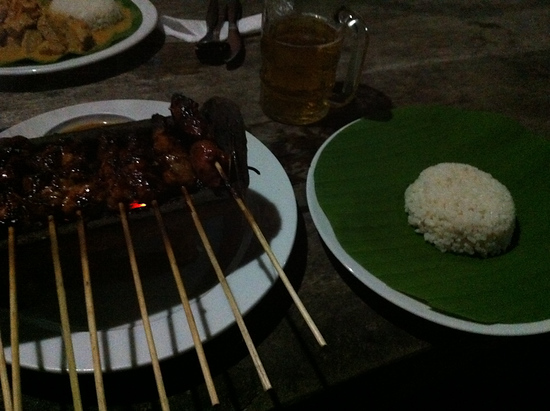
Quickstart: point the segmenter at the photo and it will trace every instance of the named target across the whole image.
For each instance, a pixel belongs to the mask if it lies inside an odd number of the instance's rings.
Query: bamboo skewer
[[[161,234],[168,257],[180,297],[187,320],[199,361],[206,385],[211,401],[212,405],[219,405],[219,400],[204,351],[202,343],[196,324],[185,288],[173,250],[160,210],[156,201],[153,201],[153,209],[161,231]]]
[[[0,335],[0,384],[1,384],[4,407],[5,411],[13,411],[12,395],[10,386],[10,382],[8,377],[7,368],[4,352],[3,341],[2,343],[1,332]]]
[[[80,211],[77,212],[78,219],[77,228],[79,240],[81,259],[84,287],[86,308],[93,362],[93,368],[98,407],[99,411],[106,411],[107,409],[104,389],[103,378],[99,348],[96,322],[89,266],[87,246],[85,232],[85,225]]]
[[[18,308],[17,291],[16,272],[15,249],[15,231],[14,227],[10,226],[8,232],[9,273],[10,307],[10,324],[12,368],[13,409],[16,411],[21,411],[22,409],[20,366],[19,337],[19,323]]]
[[[169,404],[164,385],[157,353],[145,302],[145,298],[137,264],[133,243],[130,231],[125,207],[123,203],[119,203],[119,210],[128,252],[132,272],[138,300],[141,315],[150,355],[162,409],[165,411],[169,410]]]
[[[216,167],[225,184],[240,208],[263,248],[265,252],[268,256],[296,306],[299,310],[306,323],[315,337],[320,346],[325,346],[326,342],[295,290],[287,276],[282,268],[260,228],[249,209],[234,188],[230,184],[229,180],[220,164],[216,161]]]
[[[255,347],[249,333],[232,292],[218,262],[202,224],[194,206],[192,199],[187,189],[183,185],[182,190],[185,197],[185,201],[189,208],[197,230],[220,283],[228,301],[239,328],[257,371],[263,387],[266,391],[272,388],[271,384]]]
[[[49,225],[49,231],[51,242],[51,247],[58,299],[60,313],[62,333],[68,363],[68,367],[73,403],[75,410],[82,410],[82,405],[73,346],[72,342],[66,297],[62,274],[56,228],[54,219],[51,215],[48,217]]]

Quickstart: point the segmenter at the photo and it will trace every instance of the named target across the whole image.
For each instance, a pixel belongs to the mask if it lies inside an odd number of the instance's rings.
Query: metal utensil
[[[230,55],[226,63],[227,70],[232,70],[241,66],[244,61],[245,55],[246,53],[243,40],[238,28],[238,21],[242,15],[242,6],[240,0],[229,0],[227,6],[227,18],[229,25],[227,42],[230,47]]]
[[[214,40],[214,33],[216,26],[218,22],[218,0],[211,0],[208,5],[206,17],[207,32],[205,36],[198,42],[203,43],[208,42]]]
[[[195,53],[199,61],[204,64],[213,65],[220,65],[225,63],[230,56],[231,52],[229,44],[224,41],[220,41],[220,32],[227,18],[227,6],[223,0],[223,6],[219,4],[218,0],[210,0],[206,15],[207,31],[206,35],[195,45]]]

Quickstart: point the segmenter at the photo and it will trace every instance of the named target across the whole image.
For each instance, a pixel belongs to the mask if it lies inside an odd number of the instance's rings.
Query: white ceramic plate
[[[321,206],[317,198],[314,175],[317,164],[325,149],[334,139],[338,139],[341,132],[351,125],[350,124],[334,134],[323,144],[315,155],[308,173],[306,190],[308,205],[315,225],[321,237],[335,257],[346,267],[349,272],[370,289],[382,297],[399,307],[420,317],[438,324],[455,329],[479,334],[490,335],[510,336],[529,335],[547,332],[550,328],[550,320],[539,321],[528,323],[506,324],[499,323],[493,324],[483,324],[458,318],[436,311],[431,307],[392,288],[371,273],[346,252],[338,240],[334,232],[330,221]],[[343,166],[339,164],[334,166]]]
[[[91,54],[76,57],[66,60],[49,64],[32,64],[20,66],[8,67],[0,67],[0,76],[19,75],[30,75],[55,72],[79,67],[97,62],[120,53],[130,48],[138,43],[151,33],[158,21],[158,12],[152,3],[147,0],[132,0],[134,4],[138,7],[142,15],[142,23],[138,29],[131,35],[107,48]]]
[[[278,212],[281,226],[279,230],[269,244],[282,265],[286,264],[294,243],[297,224],[297,214],[296,203],[292,187],[284,169],[273,155],[258,139],[247,132],[248,148],[248,163],[259,170],[262,174],[250,173],[249,189],[268,200]],[[62,123],[91,115],[124,116],[136,120],[150,118],[152,114],[169,115],[169,102],[138,100],[113,100],[81,104],[56,110],[34,117],[0,133],[0,137],[19,135],[34,137],[40,136]],[[136,321],[99,332],[100,350],[104,367],[109,370],[127,369],[151,363],[142,321]],[[267,292],[278,278],[267,255],[263,255],[240,266],[227,278],[241,312],[246,314]],[[152,315],[150,319],[159,359],[166,359],[194,348],[182,305]],[[190,302],[202,341],[212,338],[234,323],[234,318],[220,284]],[[20,346],[21,365],[25,367],[56,372],[66,368],[61,336],[35,341],[23,342]],[[93,368],[89,332],[74,332],[72,336],[75,352],[77,368],[80,372],[91,372]],[[6,359],[11,362],[11,350],[5,347]]]

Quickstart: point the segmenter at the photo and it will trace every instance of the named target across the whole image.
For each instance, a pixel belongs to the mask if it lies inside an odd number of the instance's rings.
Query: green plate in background
[[[154,5],[148,0],[118,0],[123,4],[129,7],[132,13],[132,26],[126,31],[112,38],[110,42],[100,49],[94,49],[84,54],[80,55],[74,54],[66,56],[57,61],[48,63],[40,63],[30,60],[26,60],[3,66],[0,65],[0,78],[4,76],[11,76],[32,75],[56,72],[79,67],[99,62],[103,60],[129,50],[148,36],[154,30],[157,25],[158,19],[158,13]]]
[[[105,49],[136,32],[142,23],[143,19],[140,9],[130,0],[116,0],[125,10],[130,16],[130,25],[126,30],[114,33],[108,41],[92,48],[84,52],[70,52],[60,55],[42,55],[38,57],[34,55],[23,57],[14,57],[10,60],[3,60],[0,66],[10,67],[15,65],[36,64],[50,64],[79,56],[89,55]],[[43,1],[43,7],[47,6],[49,2]]]
[[[365,284],[390,301],[422,317],[451,327],[480,333],[506,335],[542,333],[550,330],[550,142],[531,133],[515,121],[496,114],[443,107],[430,106],[395,109],[391,120],[386,122],[360,120],[349,125],[332,136],[316,154],[308,176],[308,200],[314,221],[324,241],[340,261]],[[404,191],[423,169],[441,162],[460,162],[470,164],[490,173],[508,187],[514,198],[519,228],[517,241],[509,252],[500,256],[485,259],[441,252],[428,243],[407,224],[407,216],[404,210]]]

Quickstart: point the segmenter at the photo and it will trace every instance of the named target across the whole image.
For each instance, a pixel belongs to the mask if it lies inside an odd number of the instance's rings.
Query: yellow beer
[[[261,105],[265,114],[277,121],[289,124],[310,124],[323,118],[329,110],[329,101],[335,81],[337,67],[340,55],[342,36],[340,32],[323,18],[312,15],[288,15],[271,22],[264,31],[261,41],[262,66],[261,71]]]

